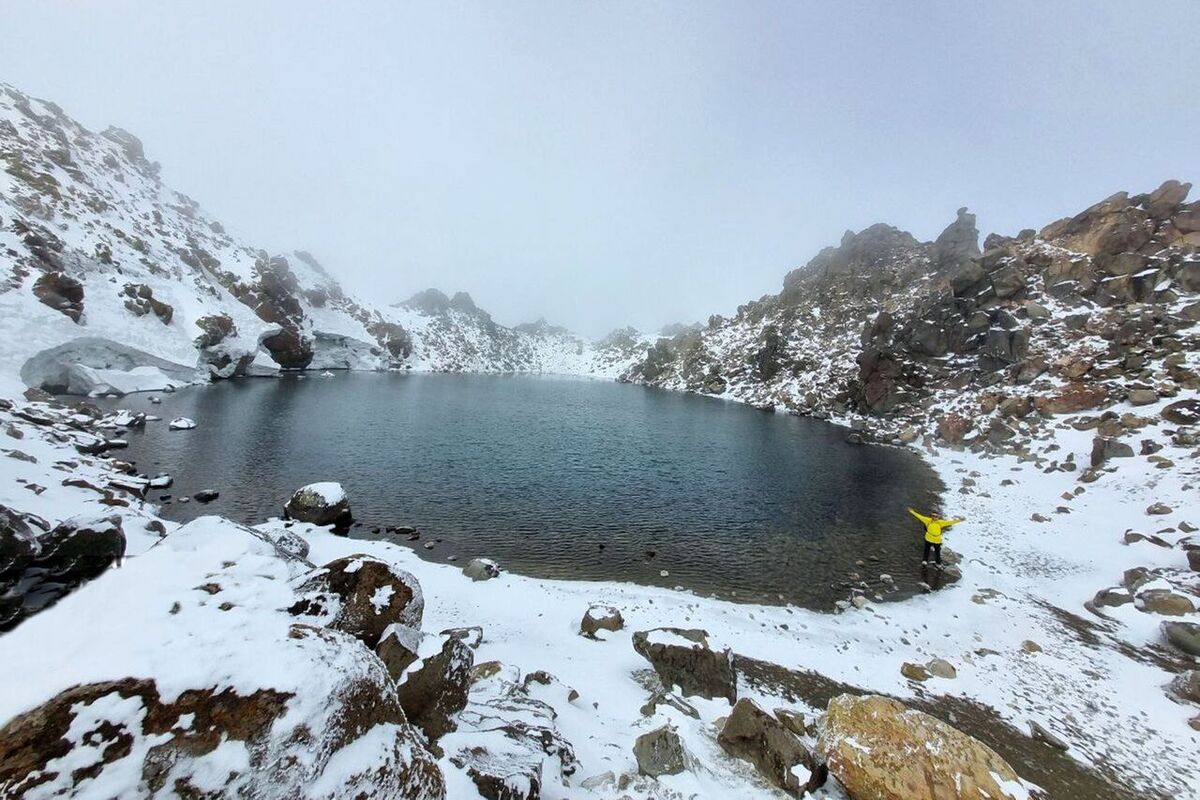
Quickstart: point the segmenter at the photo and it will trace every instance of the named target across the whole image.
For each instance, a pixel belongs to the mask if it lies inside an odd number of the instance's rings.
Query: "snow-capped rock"
[[[338,525],[345,524],[352,518],[349,502],[345,492],[341,485],[335,482],[319,482],[304,486],[297,490],[284,506],[284,517],[299,521],[320,525]]]

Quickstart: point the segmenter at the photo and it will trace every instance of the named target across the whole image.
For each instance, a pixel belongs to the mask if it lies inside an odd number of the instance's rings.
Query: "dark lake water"
[[[341,481],[360,524],[349,535],[372,539],[371,527],[409,525],[421,531],[418,543],[387,532],[378,535],[416,548],[426,559],[492,557],[509,571],[551,578],[635,581],[757,601],[794,603],[824,610],[849,594],[841,583],[855,570],[874,584],[880,573],[892,574],[902,592],[913,590],[919,577],[920,530],[904,506],[936,507],[941,482],[914,454],[899,449],[846,444],[844,429],[820,421],[767,413],[729,402],[612,382],[521,376],[374,374],[342,373],[333,378],[244,379],[166,394],[156,407],[143,395],[124,398],[114,405],[156,413],[164,418],[130,434],[127,455],[145,473],[169,472],[176,480],[169,493],[177,498],[210,487],[221,491],[216,502],[164,505],[166,517],[182,520],[213,512],[250,523],[277,515],[294,489],[314,481]],[[188,416],[199,424],[192,431],[167,431],[167,419]]]

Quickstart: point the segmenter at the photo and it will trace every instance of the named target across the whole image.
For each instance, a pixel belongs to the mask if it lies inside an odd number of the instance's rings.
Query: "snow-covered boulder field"
[[[5,646],[7,669],[26,673],[22,695],[6,694],[0,709],[0,787],[10,797],[153,795],[165,791],[181,795],[267,798],[381,796],[435,798],[445,796],[439,768],[406,720],[388,672],[363,642],[340,626],[320,624],[288,611],[297,601],[295,586],[314,566],[280,548],[263,534],[216,518],[201,518],[170,533],[107,578],[101,577],[60,602],[54,613],[35,617],[10,634]],[[29,708],[31,697],[48,698]]]

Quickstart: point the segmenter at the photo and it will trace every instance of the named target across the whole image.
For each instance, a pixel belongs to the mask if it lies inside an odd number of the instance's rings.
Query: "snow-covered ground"
[[[1187,725],[1196,710],[1170,700],[1163,689],[1171,676],[1152,654],[1163,651],[1159,617],[1128,605],[1107,610],[1109,621],[1091,616],[1082,604],[1132,566],[1163,567],[1179,583],[1193,586],[1180,550],[1123,541],[1124,531],[1174,529],[1195,515],[1195,465],[1165,471],[1136,456],[1076,494],[1077,476],[1064,472],[1044,473],[1032,464],[941,448],[925,454],[951,490],[944,507],[968,519],[948,539],[963,556],[963,581],[950,588],[898,603],[872,603],[840,614],[730,603],[670,590],[625,584],[536,580],[506,573],[491,581],[473,582],[457,566],[427,563],[405,546],[343,538],[323,529],[298,524],[290,529],[307,540],[314,565],[359,552],[376,556],[416,575],[424,591],[426,634],[454,627],[482,626],[476,663],[497,660],[525,674],[543,669],[580,694],[573,702],[548,692],[560,733],[573,744],[580,767],[563,784],[546,781],[543,797],[764,797],[777,795],[747,764],[731,758],[716,744],[714,725],[730,711],[726,701],[689,698],[699,720],[665,704],[644,717],[646,662],[631,648],[631,632],[660,626],[697,627],[737,653],[901,698],[950,695],[979,700],[1023,732],[1034,721],[1067,741],[1070,755],[1120,782],[1158,796],[1200,796],[1200,778],[1193,767],[1199,734]],[[103,488],[113,475],[103,460],[84,457],[47,438],[47,431],[4,412],[3,428],[24,434],[6,446],[33,458],[0,457],[0,503],[55,521],[79,514],[120,514],[129,542],[127,567],[111,570],[0,640],[0,718],[8,718],[75,684],[133,676],[154,677],[164,697],[189,686],[324,692],[329,674],[298,683],[311,652],[273,656],[283,622],[271,622],[272,592],[299,572],[258,560],[263,544],[216,517],[197,520],[182,537],[168,520],[163,540],[145,526],[157,518],[154,508],[122,493],[130,506],[106,506],[96,490],[61,485],[65,473]],[[693,761],[680,775],[638,778],[632,740],[666,721],[675,725]],[[593,603],[620,608],[627,626],[596,641],[578,635],[580,619]],[[900,675],[903,662],[925,663],[936,656],[952,663],[958,676],[917,684]],[[769,709],[785,707],[813,716],[820,712],[743,682],[738,691]],[[1060,429],[1054,441],[1083,460],[1090,450],[1091,434]],[[245,610],[220,613],[193,589],[207,580],[222,584],[221,599]],[[471,785],[446,756],[441,763],[452,797],[471,797]],[[213,755],[216,773],[238,762],[237,752]],[[169,611],[176,596],[192,596],[195,610]],[[1144,509],[1158,501],[1175,509],[1167,516],[1148,516]],[[1054,608],[1081,615],[1095,626],[1082,630]],[[260,528],[275,537],[285,528],[277,519]],[[1144,433],[1167,442],[1161,425]],[[817,796],[840,796],[832,783]],[[345,654],[325,665],[336,673]],[[319,709],[307,708],[296,713],[319,718]],[[1164,454],[1187,458],[1168,444]],[[1032,522],[1034,512],[1052,521]]]

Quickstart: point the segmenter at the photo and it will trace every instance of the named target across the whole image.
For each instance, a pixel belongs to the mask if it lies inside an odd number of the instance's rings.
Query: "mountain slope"
[[[622,379],[675,389],[702,392],[813,415],[858,418],[887,438],[938,429],[952,443],[989,439],[995,445],[1012,438],[1012,426],[1034,409],[1044,414],[1100,408],[1128,399],[1147,403],[1196,388],[1200,278],[1200,202],[1185,203],[1190,185],[1169,181],[1152,193],[1132,197],[1121,192],[1075,216],[1013,238],[990,235],[981,254],[974,216],[964,210],[935,242],[925,243],[884,224],[846,235],[838,247],[828,248],[786,277],[781,293],[741,306],[733,319],[711,318],[706,329],[660,340]]]
[[[169,382],[289,369],[445,369],[491,371],[550,371],[614,375],[634,361],[633,356],[598,348],[561,330],[499,327],[463,293],[439,307],[415,304],[380,309],[351,297],[313,256],[305,251],[273,256],[231,232],[188,197],[165,186],[136,136],[114,127],[95,134],[71,119],[55,104],[35,99],[0,83],[0,311],[0,371],[10,383],[21,369],[26,384],[81,393],[161,387]]]

